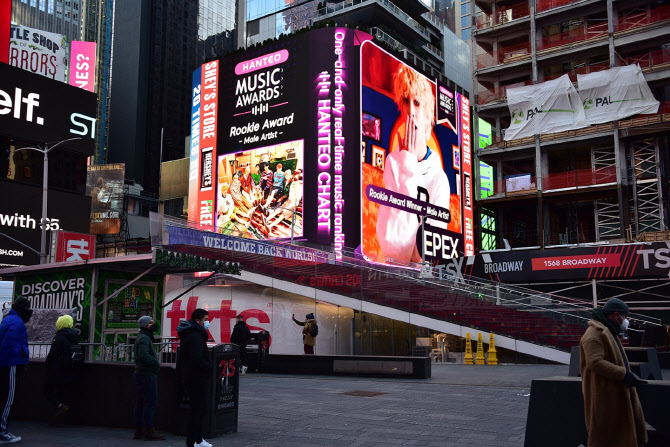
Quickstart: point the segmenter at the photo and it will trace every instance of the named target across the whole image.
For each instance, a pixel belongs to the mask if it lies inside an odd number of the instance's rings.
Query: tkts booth
[[[80,342],[85,350],[86,362],[75,371],[77,389],[96,391],[74,395],[69,418],[75,423],[111,426],[133,426],[132,412],[127,411],[129,403],[134,401],[132,346],[138,331],[138,317],[146,315],[151,316],[160,328],[166,275],[202,271],[240,275],[240,264],[196,257],[170,254],[162,251],[154,254],[64,262],[0,270],[2,280],[14,280],[14,296],[22,295],[29,299],[35,312],[27,326],[31,348],[31,363],[26,380],[20,386],[21,399],[15,402],[13,416],[32,419],[48,419],[53,412],[43,397],[44,362],[55,328],[55,315],[72,314],[75,328],[80,331]],[[237,431],[237,368],[239,353],[235,345],[211,345],[212,371],[208,422],[205,427],[207,436],[215,436],[226,431]],[[188,404],[176,386],[174,367],[174,343],[169,340],[157,340],[161,346],[162,365],[158,384],[161,404],[156,411],[156,427],[165,430],[173,430],[176,417],[183,417]],[[219,385],[219,377],[225,377],[225,386]]]

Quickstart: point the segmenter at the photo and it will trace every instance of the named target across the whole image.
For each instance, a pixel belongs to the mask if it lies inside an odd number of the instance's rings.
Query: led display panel
[[[444,264],[444,260],[462,255],[464,250],[462,216],[462,178],[471,174],[462,172],[466,160],[460,152],[461,144],[456,117],[455,103],[460,99],[443,87],[438,99],[436,83],[394,57],[371,42],[365,42],[361,49],[361,115],[378,117],[380,125],[363,125],[362,140],[361,184],[362,190],[361,234],[362,252],[369,260],[403,265],[426,261],[433,265]],[[370,127],[380,129],[381,139],[371,138]],[[441,124],[436,124],[437,116],[436,110],[440,110]]]
[[[304,140],[299,140],[236,153],[219,156],[218,160],[217,205],[217,233],[264,240],[268,239],[298,237],[303,235],[303,194]]]

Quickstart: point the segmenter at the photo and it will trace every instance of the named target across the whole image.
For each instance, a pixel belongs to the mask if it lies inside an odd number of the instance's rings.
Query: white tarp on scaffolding
[[[588,123],[596,124],[609,122],[638,114],[656,114],[660,103],[653,97],[639,65],[629,65],[583,75],[577,75],[580,96],[584,107]]]
[[[581,128],[588,126],[584,109],[578,93],[567,74],[557,79],[534,85],[508,89],[507,94],[508,105],[511,116],[510,128],[506,129],[504,139],[511,140],[532,136],[538,134],[552,133]]]

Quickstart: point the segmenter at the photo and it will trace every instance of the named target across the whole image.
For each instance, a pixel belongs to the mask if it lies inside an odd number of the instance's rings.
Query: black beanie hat
[[[313,313],[310,313],[306,315],[306,318],[309,319],[314,319],[315,317]]]
[[[628,305],[621,300],[616,298],[610,298],[605,304],[603,308],[603,314],[608,315],[616,312],[627,315],[629,313],[629,309]]]
[[[18,312],[18,311],[27,310],[31,307],[31,303],[30,302],[27,298],[22,296],[18,296],[12,305],[12,309]]]

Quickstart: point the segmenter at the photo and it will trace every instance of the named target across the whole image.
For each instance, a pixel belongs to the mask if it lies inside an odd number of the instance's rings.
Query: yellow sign
[[[477,351],[476,356],[475,363],[478,365],[484,365],[485,363],[485,359],[483,351],[483,344],[482,337],[481,333],[478,333]]]
[[[466,335],[466,343],[464,360],[464,364],[468,364],[470,365],[474,364],[473,361],[473,357],[472,353],[471,342],[470,334],[469,331]]]

